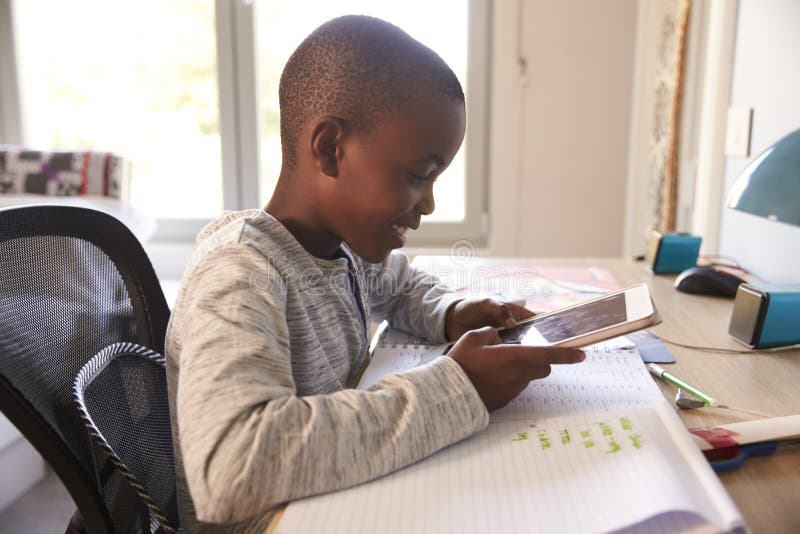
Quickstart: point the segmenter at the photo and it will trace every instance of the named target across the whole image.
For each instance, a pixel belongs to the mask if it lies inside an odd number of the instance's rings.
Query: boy
[[[440,57],[391,24],[367,17],[342,17],[322,25],[301,44],[286,65],[280,84],[283,166],[276,190],[266,209],[227,214],[201,231],[169,326],[166,349],[181,517],[187,531],[263,532],[278,504],[308,495],[339,489],[381,476],[416,461],[485,427],[489,411],[505,405],[534,379],[548,376],[551,364],[582,361],[583,353],[575,350],[500,346],[494,328],[466,331],[488,325],[510,325],[530,312],[488,300],[461,300],[429,277],[412,269],[402,254],[390,252],[404,244],[406,230],[418,228],[421,216],[434,212],[433,182],[451,161],[463,139],[465,127],[464,97],[457,79]],[[366,356],[369,319],[388,318],[392,325],[439,342],[459,339],[449,355],[408,373],[388,376],[368,391],[346,389]]]

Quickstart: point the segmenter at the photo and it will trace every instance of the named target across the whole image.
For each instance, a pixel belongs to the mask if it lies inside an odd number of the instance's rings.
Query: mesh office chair
[[[95,210],[61,206],[29,206],[0,210],[0,409],[49,463],[71,495],[78,509],[69,529],[84,528],[92,533],[149,531],[149,525],[141,525],[140,498],[119,470],[92,443],[73,397],[73,381],[87,361],[114,342],[132,342],[162,353],[169,311],[151,264],[138,241],[120,221]],[[162,423],[169,431],[169,420],[167,415]],[[174,479],[174,471],[161,474]]]
[[[151,350],[132,343],[115,343],[102,350],[79,371],[74,383],[74,397],[96,449],[95,457],[111,462],[142,500],[126,503],[131,507],[122,514],[130,518],[138,512],[140,520],[134,524],[135,530],[142,531],[174,533],[178,523],[173,451],[169,423],[170,419],[164,357]]]

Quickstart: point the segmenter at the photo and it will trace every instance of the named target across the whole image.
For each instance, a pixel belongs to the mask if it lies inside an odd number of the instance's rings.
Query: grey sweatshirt
[[[445,356],[410,372],[387,376],[367,392],[348,388],[367,354],[369,321],[388,319],[391,325],[442,343],[446,310],[457,298],[431,277],[415,270],[401,253],[392,253],[383,264],[367,264],[343,245],[338,258],[324,261],[309,254],[278,221],[259,209],[226,214],[200,233],[167,330],[166,357],[181,522],[188,532],[264,532],[276,506],[298,498],[351,486],[380,476],[410,464],[487,426],[489,413],[458,363]]]

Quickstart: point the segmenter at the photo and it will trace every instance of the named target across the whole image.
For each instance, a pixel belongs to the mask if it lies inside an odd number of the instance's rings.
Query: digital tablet
[[[518,323],[516,327],[509,329],[500,329],[498,333],[503,343],[520,344],[535,346],[559,346],[575,348],[584,347],[608,339],[658,324],[660,320],[646,285],[639,284],[564,308],[535,316]]]

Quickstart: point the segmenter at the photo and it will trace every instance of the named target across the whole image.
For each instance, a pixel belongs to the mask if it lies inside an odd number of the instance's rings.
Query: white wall
[[[43,460],[36,451],[21,435],[17,430],[4,416],[0,414],[0,475],[0,512],[27,491],[43,477],[45,472],[45,465]]]
[[[559,256],[619,256],[622,252],[637,11],[637,0],[609,0],[587,1],[518,0],[494,2],[489,190],[491,226],[489,241],[490,253],[498,255]],[[519,54],[527,61],[527,70],[521,73],[518,61]]]
[[[783,136],[800,127],[800,3],[796,0],[740,0],[731,91],[731,106],[753,107],[753,116],[750,158],[727,158],[725,168],[725,192],[729,190],[732,183],[747,162]],[[720,253],[734,257],[743,265],[765,280],[787,282],[800,282],[800,227],[775,222],[724,207],[721,216],[720,241]]]

